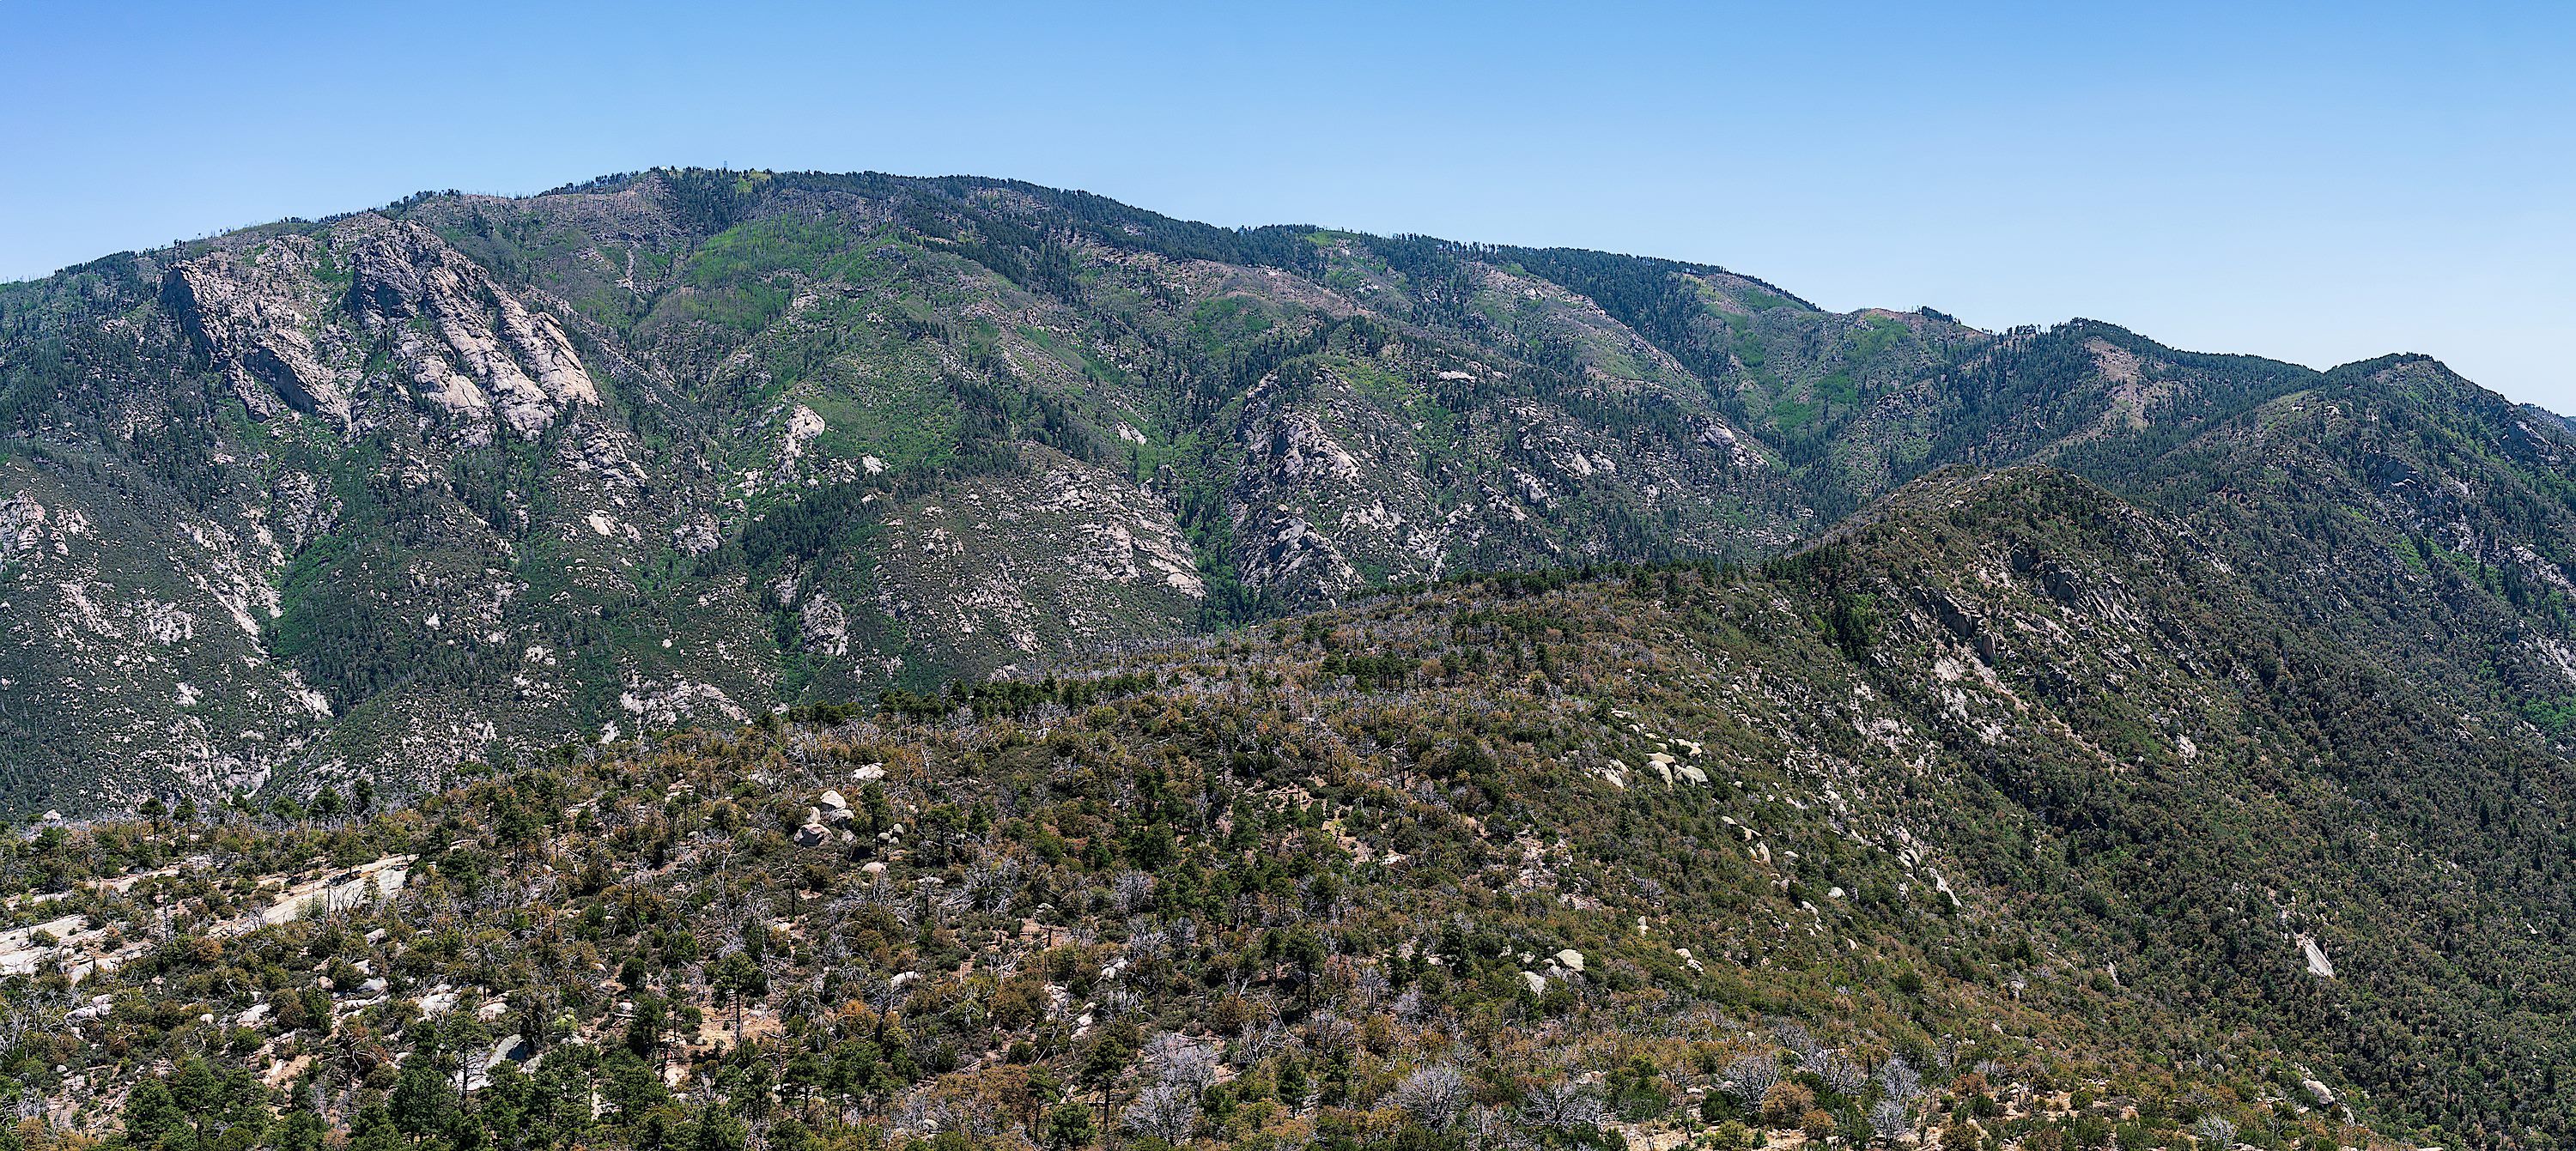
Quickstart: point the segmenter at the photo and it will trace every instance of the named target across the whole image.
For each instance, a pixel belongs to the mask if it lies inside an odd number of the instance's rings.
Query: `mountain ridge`
[[[2466,691],[2554,724],[2576,707],[2576,648],[2557,589],[2576,553],[2566,490],[2545,475],[2576,443],[2561,422],[2527,420],[2429,361],[2387,358],[2320,372],[2270,360],[2178,352],[2106,323],[1985,334],[1929,311],[1828,313],[1762,281],[1707,264],[1281,226],[1215,229],[1082,194],[975,178],[658,170],[603,178],[525,199],[429,194],[323,221],[269,225],[0,287],[0,444],[16,602],[0,652],[0,723],[25,751],[2,782],[14,810],[126,808],[140,796],[315,785],[377,771],[398,787],[549,744],[1041,667],[1102,644],[1162,641],[1466,570],[1778,555],[1929,469],[2041,461],[2073,469],[2266,558],[2313,525],[2306,494],[2274,485],[2262,437],[2324,417],[2305,466],[2371,527],[2352,540],[2398,577],[2361,598],[2388,667],[2424,662]],[[2285,571],[2280,590],[2319,616],[2356,597],[2333,579]],[[2463,621],[2436,643],[2386,625],[2431,612]],[[2419,494],[2439,479],[2511,496],[2445,503]],[[2346,440],[2400,420],[2416,431],[2354,455]],[[2310,392],[2372,414],[2357,425],[2303,407]],[[2393,494],[2367,477],[2392,466],[2418,477]]]

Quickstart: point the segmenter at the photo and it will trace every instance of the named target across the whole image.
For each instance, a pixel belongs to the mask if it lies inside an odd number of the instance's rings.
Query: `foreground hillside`
[[[1465,571],[1772,557],[1934,467],[2041,462],[2081,473],[2196,531],[2278,609],[2357,637],[2381,667],[2421,674],[2461,708],[2522,715],[2554,731],[2576,712],[2576,490],[2566,478],[2576,433],[2414,358],[2321,372],[2257,359],[2182,353],[2101,323],[1987,334],[1928,310],[1828,313],[1766,283],[1704,264],[1295,228],[1211,229],[1080,194],[997,180],[655,170],[520,199],[434,194],[321,222],[287,221],[0,287],[0,739],[0,811],[88,813],[252,790],[299,796],[369,776],[395,790],[441,782],[452,765],[685,723],[738,724],[777,705],[863,698],[1196,635]]]
[[[340,789],[255,812],[191,806],[128,822],[46,829],[0,855],[15,931],[0,938],[6,1073],[28,1087],[31,1143],[118,1128],[135,1145],[446,1147],[1310,1146],[1519,1147],[1908,1143],[1945,1148],[2559,1146],[2567,1139],[2567,783],[2537,726],[2448,708],[2356,646],[2273,610],[2207,540],[2059,471],[1951,471],[1912,484],[1807,551],[1756,568],[1688,566],[1464,580],[1075,667],[720,730],[642,732],[514,761],[388,811]]]

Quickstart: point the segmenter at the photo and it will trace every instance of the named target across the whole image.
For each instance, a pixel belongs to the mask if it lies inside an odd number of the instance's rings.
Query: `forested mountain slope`
[[[1746,1126],[1854,1144],[1936,1138],[1941,1148],[2562,1146],[2568,1135],[2568,779],[2534,727],[2456,708],[2386,672],[2364,647],[2275,611],[2211,541],[2061,471],[1949,469],[1917,481],[1796,555],[1751,568],[1708,565],[1474,578],[1020,678],[759,722],[571,748],[378,812],[340,790],[262,812],[199,808],[47,832],[0,852],[17,932],[4,937],[10,1074],[43,1100],[35,1132],[116,1127],[141,1146],[300,1146],[342,1129],[353,1146],[978,1147],[1125,1145],[1505,1147],[1749,1145]]]
[[[0,723],[12,747],[0,800],[18,812],[127,810],[143,796],[435,781],[451,764],[663,726],[734,722],[785,702],[864,699],[1201,633],[1461,571],[1781,554],[1909,478],[1946,463],[2043,462],[2080,472],[2194,530],[2276,604],[2356,637],[2383,668],[2425,671],[2452,700],[2558,727],[2576,681],[2565,612],[2570,432],[2414,359],[2317,372],[2262,360],[2181,353],[2095,322],[1991,335],[1929,311],[1826,313],[1764,282],[1701,264],[1283,227],[1217,230],[1076,193],[983,179],[656,170],[518,199],[436,194],[320,223],[285,222],[0,287]]]

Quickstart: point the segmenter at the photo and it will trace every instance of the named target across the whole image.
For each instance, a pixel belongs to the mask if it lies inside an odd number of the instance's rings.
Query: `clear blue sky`
[[[0,67],[14,93],[0,122],[0,279],[275,218],[371,207],[424,187],[514,193],[656,164],[996,175],[1088,189],[1171,214],[1229,224],[1288,222],[1639,252],[1723,263],[1833,307],[1934,305],[1985,327],[2093,316],[2187,348],[2258,353],[2322,366],[2391,351],[2430,352],[2505,394],[2576,411],[2568,316],[2576,310],[2576,5],[1807,4],[1016,5],[665,4],[66,4],[0,0]]]

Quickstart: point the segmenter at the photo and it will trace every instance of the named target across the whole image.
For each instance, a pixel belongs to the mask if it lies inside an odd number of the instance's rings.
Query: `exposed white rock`
[[[808,443],[828,431],[829,427],[822,417],[807,406],[799,404],[792,409],[781,439],[780,456],[783,472],[793,473],[795,463],[801,459]]]
[[[352,253],[353,295],[370,328],[396,339],[397,355],[433,405],[469,419],[494,416],[514,431],[529,435],[551,424],[568,406],[599,403],[597,390],[563,329],[550,314],[530,309],[490,279],[482,269],[426,229],[406,222],[388,225]]]
[[[805,600],[800,616],[800,636],[806,651],[835,657],[844,656],[848,651],[847,617],[843,608],[826,593],[818,590]]]
[[[39,553],[45,543],[59,533],[47,533],[48,508],[24,492],[0,504],[0,563],[5,563],[24,555]]]
[[[722,542],[716,521],[712,515],[701,513],[674,525],[672,531],[674,548],[692,556],[701,555],[714,551]]]
[[[1357,460],[1344,445],[1327,432],[1315,416],[1306,412],[1289,412],[1278,422],[1278,435],[1262,447],[1273,453],[1274,465],[1284,477],[1295,481],[1324,477],[1348,480],[1357,478],[1360,471]]]
[[[254,418],[267,419],[290,407],[345,425],[351,420],[350,377],[327,364],[315,340],[330,306],[327,293],[313,273],[322,247],[310,237],[289,234],[251,251],[220,251],[173,266],[164,285],[192,339],[223,372]]]
[[[387,856],[347,872],[287,886],[272,899],[270,905],[253,917],[246,917],[237,924],[240,929],[291,922],[310,912],[329,912],[353,908],[368,902],[388,899],[404,887],[414,855]]]
[[[469,1091],[478,1090],[489,1086],[492,1074],[505,1062],[525,1062],[533,1053],[530,1046],[521,1035],[511,1034],[500,1038],[472,1064],[466,1086]]]
[[[2328,956],[2312,936],[2301,934],[2295,938],[2303,954],[2308,972],[2317,977],[2331,979],[2335,977],[2335,970]]]
[[[620,708],[648,727],[674,727],[687,719],[720,717],[735,723],[746,722],[752,717],[721,689],[714,685],[678,679],[666,684],[648,681],[631,673],[619,698]]]

